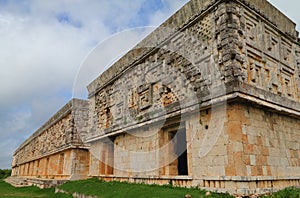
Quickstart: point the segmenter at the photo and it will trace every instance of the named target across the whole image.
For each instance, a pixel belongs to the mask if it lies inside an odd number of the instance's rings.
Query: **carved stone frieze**
[[[295,56],[297,45],[293,44],[294,41],[284,36],[271,24],[262,19],[258,14],[251,10],[241,7],[237,3],[232,3],[232,12],[231,20],[237,22],[237,29],[231,28],[234,30],[231,34],[231,50],[235,49],[236,54],[233,56],[231,55],[233,65],[233,73],[239,81],[243,82],[272,93],[288,97],[290,99],[298,101],[300,100],[297,85],[296,87],[297,78],[295,70],[297,63]],[[229,60],[229,57],[224,59]],[[237,32],[238,37],[235,36]]]
[[[86,133],[87,127],[87,114],[85,113],[87,105],[87,102],[82,100],[73,99],[68,103],[56,114],[42,127],[35,133],[23,144],[16,150],[15,155],[15,161],[14,163],[18,164],[34,159],[36,159],[49,154],[73,145],[82,145],[81,137],[81,133]]]

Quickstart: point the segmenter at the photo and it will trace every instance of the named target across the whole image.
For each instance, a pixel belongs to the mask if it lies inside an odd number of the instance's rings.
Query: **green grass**
[[[293,187],[289,187],[277,192],[272,195],[267,197],[268,196],[264,196],[264,198],[300,198],[300,189],[298,188]]]
[[[94,178],[92,179],[77,181],[68,182],[59,187],[59,188],[71,193],[76,192],[87,195],[95,195],[101,198],[130,198],[134,197],[143,198],[184,198],[185,195],[188,194],[192,195],[192,197],[198,197],[196,198],[207,197],[205,195],[206,191],[201,190],[197,189],[193,189],[181,188],[169,186],[148,185],[142,184],[131,184],[123,182],[105,182]],[[230,194],[221,194],[213,193],[208,197],[217,198],[231,198]]]
[[[213,193],[209,196],[205,195],[206,191],[201,190],[193,188],[191,189],[174,187],[170,186],[147,185],[143,184],[131,184],[123,182],[105,182],[94,178],[92,179],[68,182],[59,187],[59,188],[64,190],[70,193],[77,192],[81,194],[90,195],[95,195],[101,198],[130,198],[134,197],[141,198],[184,198],[185,194],[190,194],[194,198],[203,198],[207,197],[216,198],[233,198],[228,194],[221,194]],[[55,195],[54,188],[46,189],[40,189],[36,187],[28,187],[16,188],[7,183],[0,179],[0,198],[69,198],[73,196],[60,193],[56,194]],[[300,189],[291,187],[285,189],[265,198],[300,198]]]
[[[54,188],[46,189],[40,189],[36,187],[26,187],[16,188],[7,183],[2,180],[0,180],[0,198],[71,198],[72,196],[59,193],[55,195]]]

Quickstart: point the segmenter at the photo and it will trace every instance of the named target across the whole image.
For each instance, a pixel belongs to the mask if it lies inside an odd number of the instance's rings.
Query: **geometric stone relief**
[[[289,97],[297,97],[298,89],[296,89],[295,84],[296,80],[300,79],[300,75],[295,78],[297,74],[295,70],[297,62],[294,57],[297,59],[297,55],[295,56],[293,46],[292,42],[282,37],[280,38],[278,34],[267,25],[265,24],[263,25],[263,29],[264,34],[260,35],[263,39],[262,39],[264,48],[260,49],[259,45],[251,44],[252,40],[258,43],[260,43],[254,39],[258,39],[257,36],[253,36],[257,33],[257,24],[250,20],[248,15],[244,18],[247,18],[248,22],[246,26],[248,32],[245,40],[247,43],[246,49],[247,49],[246,53],[248,61],[247,62],[248,67],[247,71],[248,75],[248,83],[252,84],[263,89],[270,91],[276,94],[282,94]]]
[[[180,39],[182,47],[176,52],[178,52],[182,55],[189,58],[189,62],[190,60],[195,65],[201,62],[205,58],[211,54],[211,49],[213,38],[213,26],[214,22],[213,18],[211,14],[208,14],[195,24],[187,29],[183,34],[183,36],[181,40]],[[172,46],[173,40],[171,40],[170,44],[172,48]]]
[[[293,79],[292,74],[288,73],[289,72],[282,71],[281,73],[283,88],[283,94],[286,96],[292,97],[294,96],[294,92]]]
[[[212,70],[209,58],[203,61],[197,66],[201,67],[197,69],[180,55],[172,53],[165,53],[165,49],[161,49],[157,53],[160,55],[147,58],[143,63],[136,65],[134,70],[130,70],[119,78],[115,80],[112,84],[104,88],[95,95],[95,113],[98,117],[97,121],[98,133],[103,134],[103,131],[112,127],[118,127],[129,124],[134,124],[139,122],[154,114],[158,116],[161,113],[165,113],[163,109],[172,104],[180,104],[177,101],[186,101],[190,84],[200,85],[199,90],[211,83]],[[169,56],[176,57],[171,61],[167,60]],[[136,73],[140,73],[144,75],[136,75]],[[194,88],[192,93],[195,93]],[[175,105],[171,108],[176,107]]]
[[[295,53],[296,57],[296,60],[297,68],[300,69],[300,46],[297,48],[299,48],[298,51],[297,49]]]
[[[139,107],[140,111],[145,110],[143,109],[149,108],[152,104],[152,85],[148,83],[148,84],[141,85],[137,88],[137,92],[139,96]]]
[[[211,15],[206,15],[200,22],[196,24],[192,27],[192,31],[195,31],[196,35],[198,35],[201,40],[209,40],[211,39],[212,31],[212,19]]]
[[[128,87],[128,97],[127,95],[128,101],[127,99],[128,113],[129,115],[128,116],[133,118],[137,116],[139,109],[138,111],[139,103],[138,105],[139,97],[138,99],[139,95],[137,94],[137,90],[131,87]]]
[[[121,102],[117,104],[115,108],[115,111],[114,115],[116,115],[115,118],[117,120],[121,120],[122,119],[124,114],[123,113],[124,109],[123,111],[124,105],[124,104],[125,103]]]
[[[266,88],[270,91],[277,94],[282,94],[289,97],[294,97],[295,93],[294,84],[294,73],[292,69],[283,64],[277,63],[276,60],[267,57],[264,61],[260,55],[258,55],[252,51],[256,51],[252,49],[250,50],[249,46],[247,51],[248,57],[248,66],[249,64],[248,73],[248,81],[249,83],[261,88],[266,89]]]
[[[266,25],[265,24],[265,29],[264,40],[266,48],[265,47],[265,52],[275,58],[278,57],[279,57],[279,39],[278,34],[275,33],[275,31],[272,31],[271,28]]]
[[[285,96],[294,97],[296,93],[296,91],[294,85],[294,80],[296,66],[296,62],[294,58],[294,55],[293,50],[294,52],[293,46],[291,42],[283,38],[281,40],[281,47],[280,45],[281,51],[281,56],[280,54],[282,64],[281,65],[281,74],[283,90]]]
[[[298,51],[297,49],[295,53],[296,57],[296,66],[297,64],[296,69],[295,79],[297,83],[297,86],[298,98],[300,98],[300,47],[298,47]]]
[[[203,19],[189,29],[189,32],[191,32],[191,35],[186,35],[191,37],[197,39],[199,47],[198,45],[197,49],[199,50],[191,49],[186,50],[191,56],[195,56],[191,59],[196,63],[200,62],[203,58],[209,56],[211,52],[209,47],[207,46],[211,46],[212,42],[212,33],[213,29],[212,25],[213,23],[212,16],[210,15],[206,15]],[[188,46],[192,48],[192,45]]]
[[[68,129],[69,123],[71,120],[71,115],[69,114],[64,118],[59,121],[44,131],[32,141],[23,148],[17,153],[16,158],[18,162],[19,163],[20,163],[29,159],[36,158],[59,149],[72,141],[71,139],[74,134],[67,134],[71,132]]]
[[[95,104],[99,127],[100,128],[104,129],[109,127],[110,125],[111,127],[111,108],[110,104],[109,91],[108,89],[105,89],[96,94],[96,104]]]
[[[246,39],[247,43],[253,46],[259,46],[260,42],[259,41],[259,29],[258,18],[254,15],[247,11],[245,11],[245,13],[244,17],[241,18],[241,23],[245,24],[246,32]]]
[[[166,86],[162,86],[162,88],[161,86],[159,90],[161,97],[162,103],[164,107],[169,105],[177,101],[178,101],[178,100],[170,88]]]
[[[248,63],[249,67],[248,72],[248,82],[252,84],[255,84],[256,86],[263,87],[262,83],[263,79],[262,78],[263,70],[263,66],[262,57],[253,53],[249,51],[248,52]]]
[[[266,62],[266,72],[268,73],[268,77],[266,79],[267,84],[270,91],[276,94],[281,94],[282,92],[282,88],[281,84],[279,80],[280,76],[279,69],[279,64],[274,60],[270,58],[268,58]]]
[[[96,134],[89,133],[93,136],[102,134],[112,128],[116,130],[123,125],[127,125],[136,124],[151,117],[152,115],[159,116],[166,112],[165,109],[177,108],[177,104],[184,105],[191,101],[189,93],[191,90],[193,94],[208,92],[208,86],[212,84],[213,80],[212,78],[216,76],[211,60],[212,48],[214,20],[212,14],[208,14],[191,26],[184,32],[175,36],[158,48],[153,54],[146,57],[132,68],[123,73],[121,76],[95,94],[95,102],[94,113],[96,130],[93,130]]]
[[[214,80],[213,77],[216,77],[214,67],[212,66],[213,62],[212,64],[210,57],[205,60],[203,60],[201,67],[200,65],[201,78],[206,82],[204,83],[208,86],[211,85],[213,80]]]
[[[292,69],[296,69],[293,67],[295,67],[293,63],[293,56],[292,49],[293,51],[292,45],[291,43],[283,38],[282,39],[281,45],[280,47],[281,51],[280,53],[281,61],[286,64],[286,66],[290,67]]]
[[[296,55],[296,59],[297,69],[300,69],[300,47],[299,45],[298,50],[296,50],[295,55]]]

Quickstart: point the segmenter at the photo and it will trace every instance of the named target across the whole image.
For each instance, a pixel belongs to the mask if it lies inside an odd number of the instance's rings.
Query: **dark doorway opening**
[[[178,162],[177,166],[178,170],[178,175],[188,175],[188,167],[187,152],[187,148],[186,133],[185,129],[179,129],[175,136],[176,140],[175,141],[175,150],[176,154],[178,157]]]

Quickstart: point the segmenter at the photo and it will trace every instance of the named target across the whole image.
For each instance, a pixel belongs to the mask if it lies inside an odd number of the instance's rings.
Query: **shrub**
[[[277,198],[300,198],[300,189],[293,187],[288,187],[290,188],[286,188],[280,191],[273,194],[272,197]]]
[[[9,169],[3,169],[5,170],[0,169],[0,179],[4,179],[10,176],[11,174],[11,170]]]

